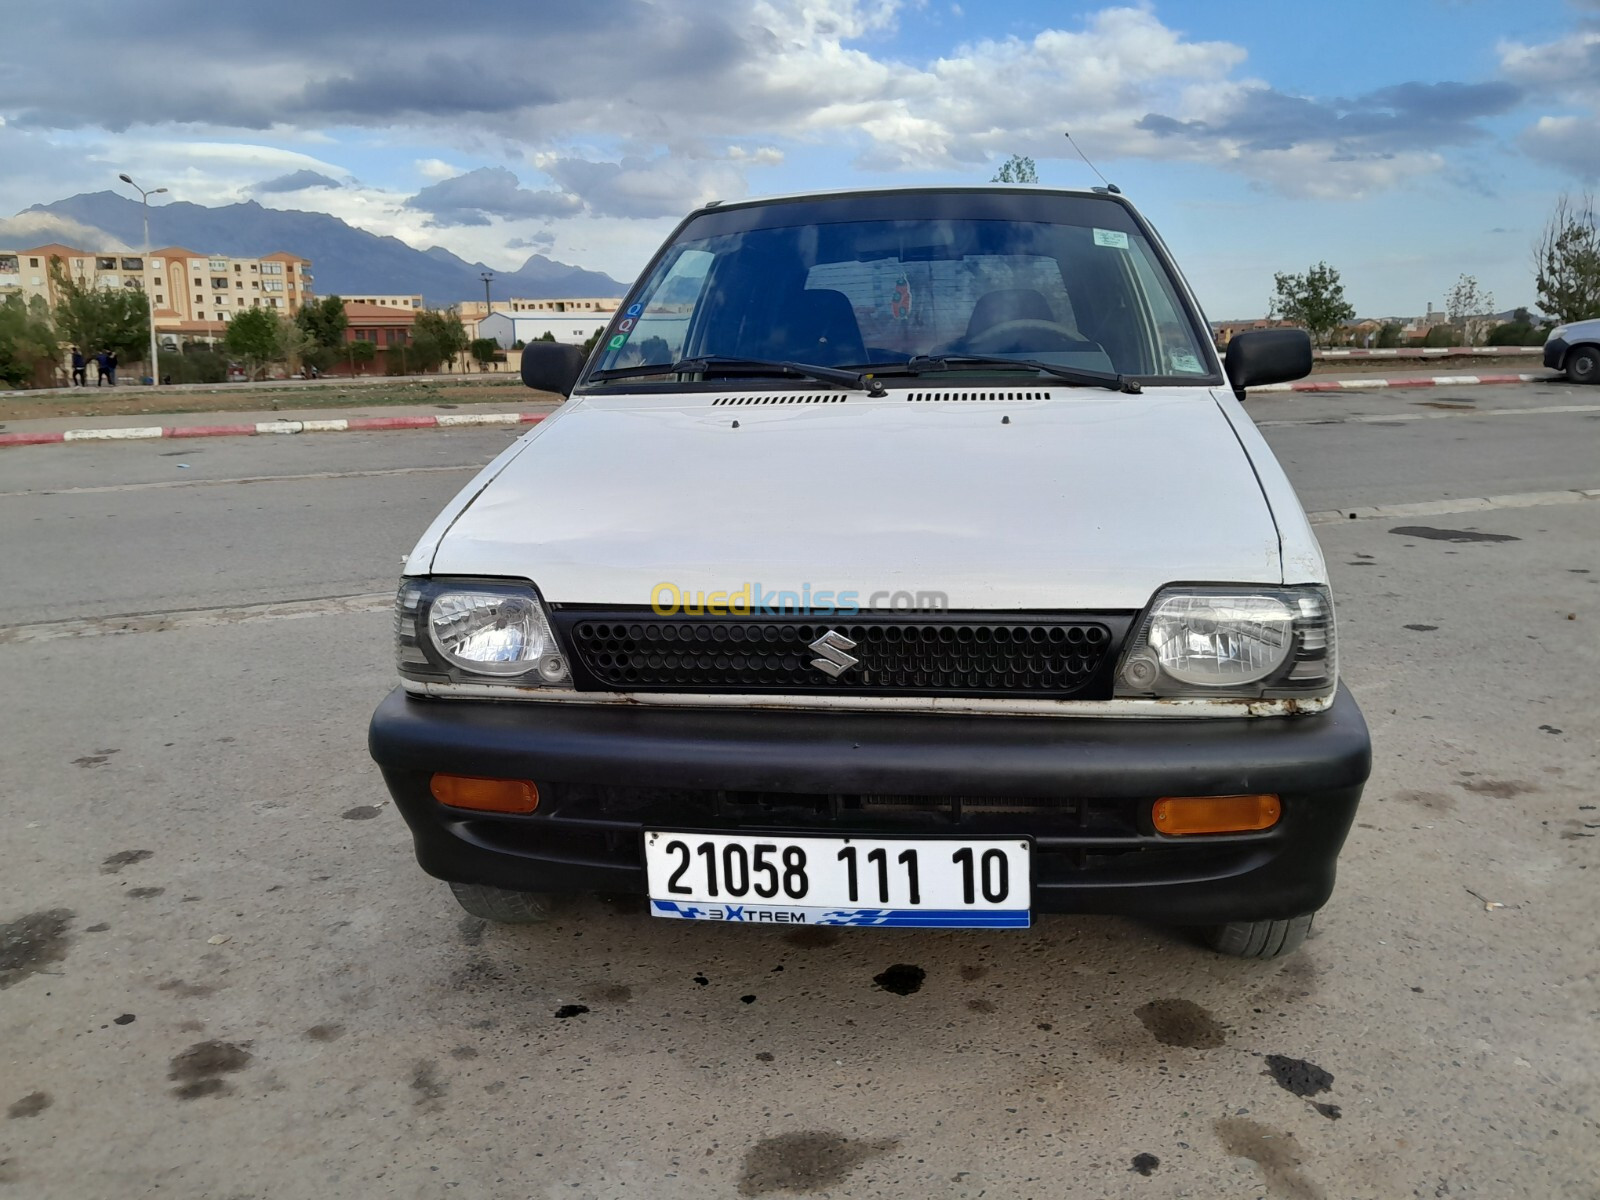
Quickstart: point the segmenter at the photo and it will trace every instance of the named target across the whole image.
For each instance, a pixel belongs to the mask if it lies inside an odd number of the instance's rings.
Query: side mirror
[[[581,347],[553,342],[536,341],[526,344],[521,356],[521,376],[525,385],[533,389],[556,393],[565,397],[569,395],[583,367],[585,356]]]
[[[1241,392],[1252,386],[1296,380],[1309,374],[1313,364],[1311,340],[1305,331],[1297,329],[1271,329],[1236,334],[1229,342],[1225,354],[1225,370],[1234,389]]]

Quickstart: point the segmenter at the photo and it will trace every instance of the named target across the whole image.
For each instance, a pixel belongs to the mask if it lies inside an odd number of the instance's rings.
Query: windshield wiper
[[[1056,365],[1038,360],[971,354],[924,354],[913,356],[903,364],[885,364],[875,368],[888,372],[897,368],[917,376],[928,370],[943,370],[990,366],[1027,368],[1046,373],[1069,382],[1085,386],[1096,386],[1125,393],[1141,394],[1141,385],[1126,375]]]
[[[862,391],[873,397],[880,397],[887,394],[881,382],[868,373],[789,361],[716,355],[704,355],[686,358],[673,363],[608,369],[592,372],[588,378],[597,381],[632,378],[653,375],[689,373],[705,373],[711,370],[736,370],[775,371]]]

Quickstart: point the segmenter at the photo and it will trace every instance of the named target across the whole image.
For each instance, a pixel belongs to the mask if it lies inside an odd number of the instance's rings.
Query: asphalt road
[[[1377,764],[1334,897],[1303,952],[1279,963],[1225,961],[1163,928],[1110,919],[1047,917],[1026,933],[783,932],[660,923],[600,901],[575,904],[549,927],[505,930],[462,918],[443,886],[422,875],[363,745],[365,718],[393,681],[384,594],[411,542],[455,488],[514,435],[498,430],[28,448],[0,454],[0,797],[0,1197],[696,1197],[1427,1197],[1600,1197],[1600,1046],[1595,1033],[1600,635],[1600,500],[1321,525],[1340,600],[1342,666],[1375,731]],[[1533,386],[1265,399],[1250,404],[1312,511],[1600,488],[1600,390]],[[926,971],[920,990],[899,996],[873,982],[895,963]]]

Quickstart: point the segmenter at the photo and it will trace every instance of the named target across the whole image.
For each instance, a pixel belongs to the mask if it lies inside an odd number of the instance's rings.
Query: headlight
[[[1160,592],[1134,630],[1117,671],[1118,696],[1285,698],[1330,695],[1337,683],[1333,610],[1327,588],[1315,586],[1292,588],[1169,588]]]
[[[397,595],[396,618],[397,661],[401,675],[408,680],[442,682],[484,681],[485,677],[532,686],[570,686],[570,671],[536,593],[528,584],[494,581],[429,580],[403,582]]]

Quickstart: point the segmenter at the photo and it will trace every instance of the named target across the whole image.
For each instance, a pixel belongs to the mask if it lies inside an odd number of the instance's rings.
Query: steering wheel
[[[964,344],[966,349],[976,353],[997,353],[1001,352],[1024,353],[1081,350],[1090,351],[1098,349],[1096,345],[1083,339],[1072,328],[1053,321],[1038,319],[1014,319],[1000,322],[968,337]]]

